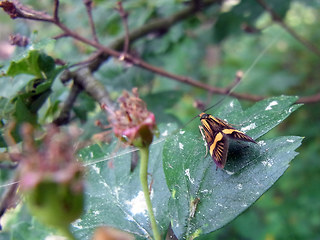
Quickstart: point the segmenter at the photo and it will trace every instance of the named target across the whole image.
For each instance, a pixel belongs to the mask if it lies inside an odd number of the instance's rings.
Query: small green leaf
[[[62,69],[60,68],[56,69],[56,71],[54,71],[55,69],[55,63],[53,58],[38,50],[32,50],[27,53],[27,55],[24,54],[20,59],[12,61],[7,71],[6,75],[9,76],[14,77],[21,74],[27,74],[35,76],[37,78],[42,78],[48,76],[47,78],[50,79],[52,74],[53,79]]]
[[[37,77],[42,77],[40,69],[38,63],[39,54],[40,54],[38,50],[33,50],[29,52],[27,57],[23,57],[23,58],[17,61],[12,61],[7,72],[7,75],[13,77],[20,74],[28,74],[33,75]]]
[[[51,72],[55,67],[55,63],[53,58],[43,53],[40,53],[38,60],[38,63],[39,67],[41,70],[42,71],[48,73],[46,72]]]
[[[302,137],[281,137],[274,139],[258,141],[258,144],[231,141],[226,168],[217,170],[211,156],[205,156],[205,146],[196,124],[169,138],[164,145],[163,154],[163,165],[168,186],[171,192],[171,198],[169,202],[169,209],[171,216],[172,227],[178,239],[192,239],[203,234],[209,233],[223,226],[232,220],[251,205],[268,189],[272,186],[288,167],[290,161],[298,154],[294,151],[301,143]],[[261,136],[285,119],[297,106],[292,106],[296,99],[295,97],[280,97],[270,99],[257,103],[246,111],[242,111],[238,102],[233,101],[225,105],[221,112],[215,115],[226,120],[237,128],[241,129],[254,138]],[[192,203],[198,198],[196,206]]]
[[[30,111],[30,110],[23,100],[19,97],[18,97],[15,103],[15,109],[14,116],[17,122],[20,123],[24,122],[28,122],[32,124],[36,124],[37,118],[36,114]]]

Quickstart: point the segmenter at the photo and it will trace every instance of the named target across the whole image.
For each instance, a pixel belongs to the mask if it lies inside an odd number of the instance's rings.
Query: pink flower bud
[[[153,113],[148,111],[145,102],[141,99],[139,97],[137,88],[132,89],[132,94],[130,94],[125,90],[122,95],[118,100],[119,104],[119,109],[114,111],[110,111],[106,106],[101,106],[106,109],[110,114],[108,119],[111,124],[114,134],[122,141],[126,143],[137,147],[141,147],[150,145],[153,139],[153,136],[156,130],[157,130],[155,117]]]

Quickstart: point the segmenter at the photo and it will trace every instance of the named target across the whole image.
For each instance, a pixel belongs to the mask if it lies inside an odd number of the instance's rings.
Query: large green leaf
[[[297,104],[293,105],[298,98],[297,97],[283,96],[279,97],[275,97],[264,100],[257,103],[253,106],[245,111],[241,111],[241,107],[237,101],[233,101],[226,107],[222,107],[222,109],[217,116],[221,118],[228,118],[232,120],[228,121],[233,124],[238,129],[245,132],[253,138],[256,139],[265,134],[269,131],[276,126],[286,118],[294,111],[302,105]]]
[[[163,154],[163,160],[164,170],[168,186],[171,192],[169,206],[172,228],[179,239],[191,239],[200,235],[212,232],[228,223],[251,205],[268,189],[272,186],[288,167],[290,161],[298,154],[294,151],[301,143],[302,137],[281,137],[274,139],[258,141],[258,144],[238,142],[231,142],[229,150],[228,160],[225,169],[217,169],[210,156],[205,157],[205,146],[196,124],[187,129],[169,138],[164,145]],[[219,118],[225,119],[255,139],[263,135],[287,117],[298,105],[291,105],[296,101],[295,97],[283,97],[261,101],[246,111],[242,111],[238,102],[233,101],[223,107],[221,111],[217,114]]]
[[[78,239],[90,239],[93,230],[97,227],[103,225],[108,225],[135,234],[138,239],[149,239],[152,235],[152,231],[147,211],[139,178],[139,166],[131,173],[130,169],[132,154],[137,150],[128,149],[111,155],[106,153],[111,151],[114,146],[101,148],[99,145],[94,145],[82,150],[81,156],[85,161],[90,160],[87,164],[87,173],[86,206],[85,213],[82,218],[73,224],[73,230]],[[150,174],[149,183],[152,184],[151,197],[157,223],[161,233],[164,236],[170,222],[168,211],[168,202],[170,195],[165,180],[162,165],[162,148],[164,141],[159,139],[151,146],[148,173]],[[168,126],[167,129],[162,135],[165,137],[168,133]]]

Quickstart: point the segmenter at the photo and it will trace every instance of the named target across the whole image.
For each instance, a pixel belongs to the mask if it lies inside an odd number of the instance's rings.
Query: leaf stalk
[[[142,187],[149,215],[154,238],[156,240],[161,240],[161,238],[156,222],[153,211],[148,184],[147,177],[148,164],[149,156],[149,146],[145,147],[141,147],[140,150],[140,180]]]

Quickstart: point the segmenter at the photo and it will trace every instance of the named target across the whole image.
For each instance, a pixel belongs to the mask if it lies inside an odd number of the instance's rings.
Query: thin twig
[[[226,90],[226,94],[231,93],[240,82],[243,78],[244,74],[243,71],[239,70],[236,74],[236,75],[232,83],[226,87],[227,91]]]
[[[53,39],[57,40],[64,37],[68,37],[69,36],[65,33],[62,33],[57,35],[51,38],[53,38]]]
[[[89,22],[90,26],[94,41],[99,42],[98,39],[96,32],[96,31],[93,19],[92,12],[92,0],[83,0],[84,4],[86,8],[89,20]]]
[[[297,101],[296,103],[303,103],[307,104],[312,103],[316,103],[320,102],[320,93],[317,93],[317,94],[309,96],[304,97],[300,97]]]
[[[55,0],[54,3],[54,17],[53,17],[55,22],[59,22],[60,21],[59,18],[59,0]]]
[[[298,41],[315,54],[320,57],[320,49],[311,42],[304,38],[300,35],[295,32],[292,28],[288,26],[274,10],[268,6],[264,0],[256,0],[271,16],[273,20],[274,21],[280,25],[283,28],[292,36]]]
[[[97,58],[102,52],[98,50],[85,60],[80,62],[78,62],[74,64],[70,65],[69,69],[73,68],[74,67],[87,65],[89,64]]]
[[[127,12],[123,9],[122,2],[120,1],[116,4],[119,6],[115,9],[119,12],[119,14],[122,20],[125,31],[125,37],[124,46],[124,50],[123,48],[124,55],[126,55],[128,54],[129,46],[129,40],[130,40],[129,36],[129,32],[128,21],[127,22],[128,16],[128,12]]]

